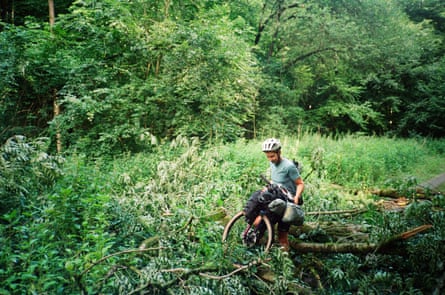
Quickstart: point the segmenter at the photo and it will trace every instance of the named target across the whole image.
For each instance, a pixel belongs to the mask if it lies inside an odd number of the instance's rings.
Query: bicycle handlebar
[[[267,183],[268,188],[271,188],[268,186],[272,186],[275,185],[275,186],[283,191],[288,199],[289,200],[293,202],[294,200],[293,196],[291,196],[288,190],[283,186],[279,184],[275,184],[270,181],[262,174],[260,174],[261,179]]]

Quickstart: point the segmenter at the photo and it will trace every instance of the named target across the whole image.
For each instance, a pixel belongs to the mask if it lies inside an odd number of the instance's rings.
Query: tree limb
[[[322,52],[326,51],[330,51],[339,52],[340,50],[330,47],[326,47],[328,48],[322,48],[315,50],[312,51],[302,55],[294,59],[291,64],[295,64],[298,60],[299,61],[303,60],[313,55],[315,55]]]
[[[432,195],[438,194],[440,193],[436,190],[431,188],[425,187],[417,187],[408,192],[402,192],[398,190],[392,188],[384,189],[376,189],[371,191],[372,194],[375,195],[383,197],[395,198],[406,197],[410,197],[412,196],[417,198],[426,199],[430,199]]]
[[[143,252],[158,250],[164,249],[164,247],[159,247],[155,248],[137,249],[134,249],[126,250],[114,253],[103,257],[96,261],[95,261],[80,273],[78,276],[79,279],[88,272],[95,266],[112,257],[121,255],[123,254]]]
[[[308,212],[304,214],[307,215],[326,215],[341,214],[354,215],[363,213],[369,210],[365,208],[358,208],[356,209],[344,210],[326,211],[318,211]]]
[[[412,237],[421,232],[430,229],[433,225],[423,225],[410,230],[394,236],[380,243],[307,243],[292,241],[290,241],[290,244],[293,249],[300,253],[311,253],[315,252],[320,253],[348,253],[363,254],[377,252],[377,253],[396,254],[404,254],[404,247],[392,247],[395,242],[405,240]]]
[[[246,265],[233,265],[237,268],[235,270],[225,275],[219,276],[212,275],[204,273],[200,273],[201,276],[208,278],[217,280],[221,280],[229,277],[239,272],[247,269],[253,266],[264,263],[265,260],[259,259],[257,260],[255,260]]]
[[[202,272],[215,271],[219,269],[219,265],[206,265],[195,269],[179,268],[165,270],[161,270],[161,272],[179,272],[180,274],[176,277],[162,284],[154,282],[149,282],[130,292],[127,294],[130,295],[135,294],[143,290],[151,287],[158,288],[162,290],[165,290],[174,285],[177,285],[178,281],[183,280],[192,275],[197,274],[201,274]]]
[[[279,8],[274,11],[270,13],[264,21],[260,20],[260,22],[258,26],[258,30],[256,35],[254,44],[258,46],[262,33],[266,27],[266,26],[270,20],[279,15],[280,15],[289,9],[295,8],[301,5],[301,4],[297,2],[297,3],[290,4],[286,6],[282,7],[283,6],[279,6]],[[263,6],[263,14],[266,9],[266,5],[267,1]],[[289,17],[288,20],[290,19]]]

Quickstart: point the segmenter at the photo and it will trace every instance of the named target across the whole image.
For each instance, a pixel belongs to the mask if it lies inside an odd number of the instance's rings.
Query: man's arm
[[[296,189],[296,194],[294,198],[294,203],[297,204],[299,203],[299,200],[304,190],[304,183],[301,177],[299,177],[295,179]]]

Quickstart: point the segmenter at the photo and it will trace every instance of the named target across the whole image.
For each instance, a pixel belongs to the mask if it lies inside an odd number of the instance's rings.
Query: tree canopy
[[[2,62],[0,67],[1,137],[3,141],[15,134],[53,136],[60,132],[64,147],[101,150],[135,150],[148,147],[155,142],[181,135],[215,141],[232,141],[241,137],[250,138],[265,134],[295,134],[305,129],[333,133],[356,132],[405,136],[425,136],[442,137],[445,133],[442,117],[445,108],[444,89],[444,5],[439,1],[369,0],[357,2],[345,1],[217,1],[99,1],[57,1],[55,26],[49,30],[47,6],[40,4],[29,10],[30,1],[2,1],[0,38]],[[60,115],[54,116],[54,103],[61,106]]]

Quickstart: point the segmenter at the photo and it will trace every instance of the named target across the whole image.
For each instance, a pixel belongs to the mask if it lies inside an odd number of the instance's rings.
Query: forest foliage
[[[304,130],[315,130],[325,133],[362,132],[366,134],[440,137],[444,135],[444,42],[444,5],[439,1],[370,0],[357,2],[345,1],[179,1],[79,1],[56,2],[56,22],[51,28],[47,21],[47,7],[36,1],[4,1],[0,38],[1,74],[0,88],[2,143],[14,134],[48,136],[55,142],[55,134],[59,132],[63,147],[93,150],[98,153],[126,150],[135,151],[149,147],[154,141],[174,138],[179,135],[190,137],[195,136],[210,142],[233,141],[240,137],[253,138],[267,133],[296,134]],[[62,107],[59,116],[54,115],[55,102]]]
[[[342,293],[371,294],[423,294],[444,292],[445,198],[441,193],[427,190],[423,200],[416,191],[423,182],[444,171],[445,61],[444,57],[445,7],[441,0],[277,1],[246,0],[226,1],[63,0],[55,2],[56,16],[54,25],[48,23],[48,2],[35,0],[3,0],[0,9],[0,294],[240,294],[317,294]],[[320,225],[307,233],[291,238],[293,242],[330,242],[321,224],[332,223],[359,226],[372,244],[384,241],[411,228],[427,224],[433,227],[406,242],[393,245],[400,250],[397,254],[283,253],[275,248],[267,255],[239,247],[236,257],[224,253],[220,238],[226,220],[241,209],[249,194],[264,185],[258,177],[268,166],[259,148],[261,138],[274,135],[283,141],[285,156],[302,162],[305,183],[305,212],[358,210],[362,213],[344,218],[336,215],[307,215],[307,222]],[[405,199],[407,207],[396,211],[381,210],[380,197],[372,193],[375,188],[392,188]],[[274,280],[259,279],[264,269],[276,275]],[[234,274],[234,261],[247,266]]]
[[[0,151],[3,161],[0,167],[2,211],[0,222],[0,264],[1,294],[45,293],[58,294],[136,294],[140,291],[153,294],[276,294],[294,292],[312,294],[352,293],[363,294],[423,294],[443,291],[445,220],[445,199],[443,195],[431,192],[426,199],[418,199],[415,188],[424,181],[443,171],[444,142],[352,136],[336,138],[307,134],[301,138],[290,137],[282,138],[285,157],[298,159],[303,165],[302,173],[306,183],[304,209],[309,212],[361,209],[362,214],[346,217],[335,215],[306,215],[306,223],[352,225],[362,228],[371,243],[383,241],[412,228],[427,224],[433,228],[403,243],[393,245],[398,254],[324,254],[291,252],[287,257],[275,246],[269,256],[241,247],[234,253],[224,253],[221,237],[225,220],[240,210],[251,193],[264,185],[258,176],[267,170],[267,161],[259,149],[260,141],[247,141],[209,146],[198,140],[179,137],[168,143],[156,145],[152,152],[123,155],[112,160],[102,156],[92,161],[84,154],[71,155],[64,162],[57,158],[43,156],[45,147],[23,138],[3,145]],[[395,188],[405,198],[408,205],[404,210],[389,211],[379,208],[379,197],[371,193],[373,188]],[[327,243],[325,228],[318,226],[290,241]],[[264,269],[273,272],[277,278],[271,281],[258,279]],[[233,274],[234,262],[252,266]],[[43,173],[49,176],[45,187],[35,186]],[[20,191],[20,200],[14,197],[13,191]]]

